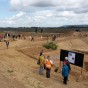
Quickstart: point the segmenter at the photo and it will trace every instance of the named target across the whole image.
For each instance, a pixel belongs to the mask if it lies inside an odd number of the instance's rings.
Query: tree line
[[[0,31],[17,31],[26,32],[30,32],[43,33],[43,32],[46,33],[61,33],[73,31],[78,31],[76,32],[84,31],[88,31],[88,27],[78,27],[72,26],[68,26],[66,27],[20,27],[16,28],[12,27],[0,28]]]

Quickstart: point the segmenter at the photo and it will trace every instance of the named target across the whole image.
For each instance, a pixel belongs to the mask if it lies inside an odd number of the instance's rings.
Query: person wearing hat
[[[63,62],[62,73],[63,78],[64,78],[63,82],[66,86],[68,78],[69,74],[69,69],[66,63],[67,62]]]
[[[69,69],[69,73],[70,75],[71,68],[69,60],[68,62],[68,57],[65,57],[64,63],[65,62]],[[67,76],[67,79],[69,82],[68,78]]]
[[[39,70],[39,74],[42,75],[43,74],[43,70],[45,62],[45,58],[43,52],[39,57],[39,66],[40,64]]]
[[[65,61],[69,69],[69,73],[71,69],[70,62],[68,61],[68,57],[65,57],[64,63]]]

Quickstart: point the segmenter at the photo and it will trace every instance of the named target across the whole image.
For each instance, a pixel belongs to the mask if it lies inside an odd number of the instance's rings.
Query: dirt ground
[[[42,47],[43,44],[47,42],[46,38],[40,39],[40,37],[35,37],[35,41],[33,42],[32,43],[27,35],[26,40],[22,39],[17,39],[14,41],[10,41],[10,45],[8,49],[6,47],[5,42],[0,42],[0,88],[75,88],[88,88],[88,70],[87,72],[84,66],[84,71],[83,76],[79,78],[79,82],[76,81],[76,80],[79,76],[80,72],[80,68],[76,66],[72,66],[71,64],[72,70],[69,77],[68,85],[64,85],[63,83],[63,79],[60,70],[56,73],[54,72],[55,68],[53,67],[52,66],[51,73],[51,78],[49,79],[48,80],[45,76],[45,71],[44,69],[43,74],[41,77],[38,72],[39,66],[37,64],[37,59],[39,55],[39,52],[43,49],[45,53],[45,56],[50,55],[56,67],[60,66],[59,65],[59,63],[60,49],[64,49],[71,50],[79,51],[85,54],[84,62],[88,62],[88,37],[69,36],[65,37],[66,36],[60,37],[58,37],[55,42],[58,46],[58,49],[54,51],[52,50],[48,50]],[[48,40],[51,41],[51,39]]]

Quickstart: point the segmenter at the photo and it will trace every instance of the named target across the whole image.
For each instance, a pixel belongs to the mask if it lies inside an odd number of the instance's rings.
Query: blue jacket
[[[63,65],[62,72],[62,76],[64,77],[68,77],[69,73],[69,69],[67,65]]]

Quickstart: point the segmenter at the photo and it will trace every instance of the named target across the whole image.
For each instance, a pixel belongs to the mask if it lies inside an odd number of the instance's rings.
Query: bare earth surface
[[[16,41],[10,41],[10,45],[9,49],[7,49],[4,42],[0,42],[0,88],[88,88],[88,71],[85,71],[85,68],[84,71],[84,77],[80,78],[80,81],[78,82],[76,82],[76,80],[79,76],[80,70],[80,68],[75,66],[72,66],[72,70],[70,75],[69,78],[68,85],[64,85],[63,83],[63,79],[61,73],[59,71],[56,73],[55,74],[54,69],[56,68],[52,67],[51,74],[51,78],[49,79],[48,80],[45,76],[45,69],[42,76],[40,76],[38,72],[39,66],[36,64],[37,62],[36,58],[38,58],[39,52],[42,50],[40,49],[44,49],[45,53],[45,55],[50,55],[53,59],[55,65],[56,63],[56,66],[59,66],[59,55],[60,49],[75,50],[79,50],[83,52],[88,52],[88,38],[82,38],[69,37],[57,38],[56,42],[58,45],[58,50],[54,51],[45,49],[42,47],[42,44],[46,43],[46,42],[45,38],[44,40],[36,37],[35,41],[33,42],[30,41],[28,37],[26,40],[20,39],[21,40],[17,39]],[[86,53],[85,55],[85,59],[84,61],[88,62],[88,56]]]

